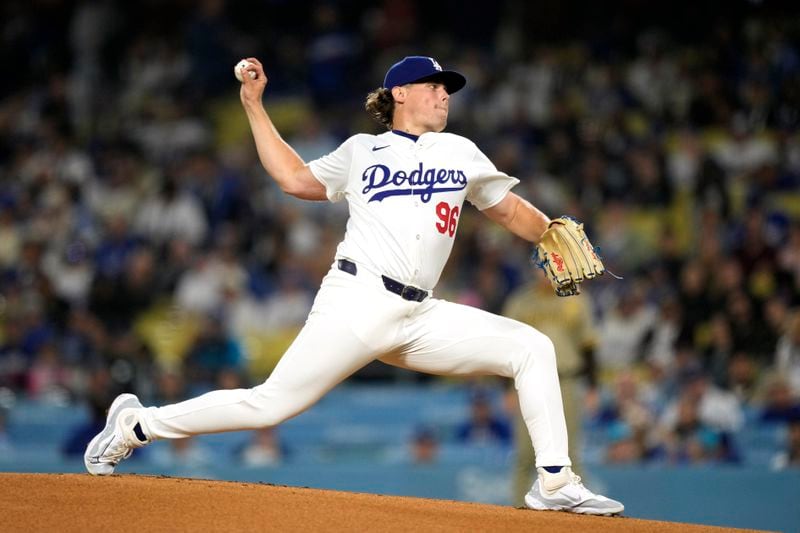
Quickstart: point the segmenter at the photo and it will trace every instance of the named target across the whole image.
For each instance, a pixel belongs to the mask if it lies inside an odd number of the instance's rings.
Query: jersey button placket
[[[424,207],[418,195],[414,194],[415,190],[412,190],[413,205],[415,213],[413,220],[416,225],[416,232],[414,232],[414,240],[412,246],[414,250],[413,259],[413,278],[412,283],[416,284],[421,268],[421,260],[423,256],[423,244],[422,235],[425,231],[424,224],[424,217],[421,211]],[[421,161],[420,152],[422,147],[419,143],[415,143],[413,151],[413,159],[417,162]]]
[[[415,240],[415,248],[416,252],[415,257],[415,263],[413,272],[415,285],[417,283],[421,268],[421,263],[424,256],[424,243],[422,236],[425,231],[426,217],[423,216],[422,210],[422,204],[420,201],[416,201],[417,212],[414,220],[416,225]]]

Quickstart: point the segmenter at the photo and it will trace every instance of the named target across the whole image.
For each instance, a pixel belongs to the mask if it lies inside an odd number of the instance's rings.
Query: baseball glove
[[[583,281],[603,274],[606,270],[596,250],[587,237],[582,224],[572,217],[562,216],[551,221],[542,236],[540,242],[534,251],[532,259],[537,266],[542,269],[551,282],[558,296],[568,296],[580,294],[580,285]]]

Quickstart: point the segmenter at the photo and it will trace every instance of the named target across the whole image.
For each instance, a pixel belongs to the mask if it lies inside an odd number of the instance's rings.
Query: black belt
[[[409,285],[405,285],[386,276],[381,276],[385,289],[400,296],[404,299],[410,301],[422,302],[428,295],[427,291]],[[344,259],[338,259],[337,264],[338,268],[343,271],[355,276],[357,273],[357,265],[351,261]]]

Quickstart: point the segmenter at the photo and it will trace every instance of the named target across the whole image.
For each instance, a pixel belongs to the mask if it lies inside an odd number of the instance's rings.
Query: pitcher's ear
[[[403,86],[396,86],[391,89],[392,96],[396,103],[403,103],[406,97],[407,93],[407,87]]]

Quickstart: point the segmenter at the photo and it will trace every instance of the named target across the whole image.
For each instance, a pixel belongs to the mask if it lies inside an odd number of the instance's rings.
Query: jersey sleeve
[[[471,203],[478,209],[482,211],[499,203],[513,187],[519,183],[518,179],[498,170],[485,154],[475,147],[475,154],[471,163],[470,182],[466,198]]]
[[[327,198],[332,202],[337,202],[344,199],[345,193],[348,183],[349,173],[352,161],[355,137],[350,137],[335,150],[328,154],[310,162],[308,166],[315,178],[325,186]]]

